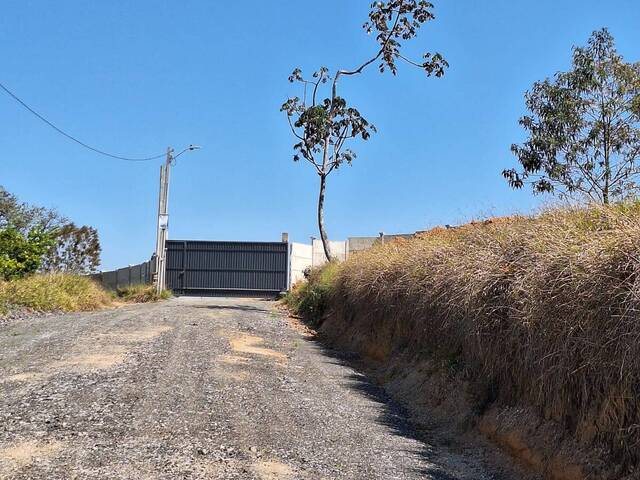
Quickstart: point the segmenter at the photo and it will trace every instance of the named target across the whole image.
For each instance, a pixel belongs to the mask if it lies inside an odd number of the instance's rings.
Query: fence
[[[113,290],[133,285],[144,284],[151,284],[154,265],[154,257],[148,261],[137,265],[133,265],[115,270],[95,274],[91,277],[100,283],[106,288]]]

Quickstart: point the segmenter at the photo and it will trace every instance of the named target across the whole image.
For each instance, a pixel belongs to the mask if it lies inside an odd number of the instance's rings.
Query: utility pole
[[[168,208],[168,199],[170,172],[171,167],[177,157],[186,152],[195,150],[200,148],[199,146],[191,145],[174,156],[174,149],[168,146],[167,151],[165,164],[160,167],[160,180],[158,210],[157,233],[155,258],[155,275],[153,280],[157,294],[166,288],[166,243],[168,236],[168,225],[169,221]]]
[[[156,254],[156,274],[155,283],[157,294],[166,288],[166,244],[168,229],[168,196],[170,169],[173,157],[173,148],[168,146],[165,165],[160,166],[160,182],[157,229]]]

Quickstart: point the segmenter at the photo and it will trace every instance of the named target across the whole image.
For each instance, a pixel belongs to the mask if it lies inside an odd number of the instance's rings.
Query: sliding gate
[[[198,295],[272,296],[287,290],[288,270],[288,242],[244,242],[167,240],[166,284],[168,288],[179,294]]]

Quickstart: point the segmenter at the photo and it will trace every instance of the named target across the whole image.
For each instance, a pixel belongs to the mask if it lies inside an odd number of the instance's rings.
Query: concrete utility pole
[[[168,238],[168,199],[170,172],[171,167],[174,163],[176,158],[186,152],[196,150],[202,147],[191,145],[174,156],[173,154],[174,150],[171,146],[167,148],[166,163],[160,167],[160,180],[156,247],[155,258],[156,256],[154,283],[157,294],[166,288],[166,242]]]

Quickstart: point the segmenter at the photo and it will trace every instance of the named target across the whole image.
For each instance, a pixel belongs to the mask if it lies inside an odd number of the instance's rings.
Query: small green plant
[[[328,306],[330,297],[333,291],[334,280],[339,266],[337,262],[329,262],[321,267],[311,270],[307,276],[307,280],[294,286],[290,292],[286,295],[283,301],[291,310],[295,314],[301,317],[313,325],[319,325]]]

